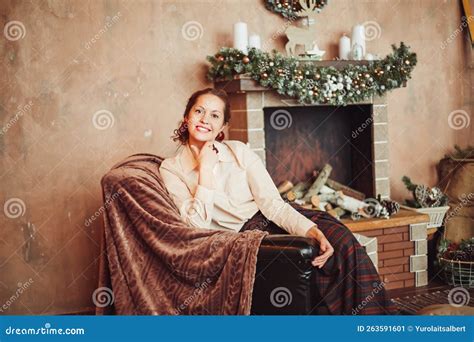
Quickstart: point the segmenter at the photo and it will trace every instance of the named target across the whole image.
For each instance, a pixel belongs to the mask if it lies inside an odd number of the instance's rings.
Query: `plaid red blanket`
[[[315,267],[314,285],[318,290],[322,303],[318,303],[313,312],[317,313],[320,306],[325,306],[332,315],[380,315],[395,314],[399,311],[389,298],[372,261],[349,229],[337,219],[325,212],[321,211],[306,209],[294,203],[290,203],[296,210],[310,219],[317,224],[319,228],[325,235],[334,248],[334,254],[321,269]],[[259,230],[266,231],[272,234],[289,234],[269,220],[259,211],[242,227],[241,232],[252,230]]]

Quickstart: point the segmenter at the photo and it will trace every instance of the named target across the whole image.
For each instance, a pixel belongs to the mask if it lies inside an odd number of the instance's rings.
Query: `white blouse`
[[[259,156],[244,143],[236,140],[225,140],[221,143],[216,141],[214,144],[218,150],[218,161],[213,169],[215,189],[210,189],[198,184],[199,177],[197,163],[187,143],[176,156],[163,160],[159,170],[168,191],[179,210],[184,222],[192,226],[200,228],[229,229],[238,231],[259,209],[266,218],[293,235],[305,236],[307,231],[315,224],[282,199],[274,183]]]

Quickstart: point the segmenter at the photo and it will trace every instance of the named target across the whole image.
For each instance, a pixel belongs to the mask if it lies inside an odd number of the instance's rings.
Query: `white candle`
[[[261,49],[261,41],[260,36],[256,34],[253,34],[249,36],[249,48],[253,48]]]
[[[243,22],[238,22],[234,24],[234,48],[238,49],[242,51],[246,54],[247,54],[248,38],[247,28],[247,24]]]
[[[365,35],[365,29],[364,25],[355,25],[352,30],[352,33],[351,50],[355,44],[359,44],[362,48],[362,56],[365,56],[366,52]]]
[[[347,60],[350,59],[351,47],[351,42],[350,38],[345,35],[344,35],[340,38],[339,43],[339,59],[343,60]]]

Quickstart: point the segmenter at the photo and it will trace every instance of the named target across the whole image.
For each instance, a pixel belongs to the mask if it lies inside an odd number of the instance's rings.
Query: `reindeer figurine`
[[[285,33],[288,39],[289,40],[285,46],[286,51],[288,55],[295,55],[296,45],[304,45],[305,53],[307,53],[321,57],[324,55],[325,51],[321,51],[316,44],[315,39],[315,34],[314,30],[311,30],[311,24],[314,23],[315,18],[318,12],[316,9],[317,5],[315,0],[309,0],[309,5],[306,0],[298,0],[302,10],[295,13],[300,17],[307,17],[307,29],[305,29],[293,26],[288,27],[285,31]]]

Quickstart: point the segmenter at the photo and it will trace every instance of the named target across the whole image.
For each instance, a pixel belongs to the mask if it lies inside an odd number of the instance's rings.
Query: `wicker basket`
[[[440,266],[443,271],[446,282],[450,285],[457,286],[461,286],[469,288],[474,288],[474,262],[464,261],[457,261],[438,257],[439,262]]]
[[[430,221],[427,226],[427,228],[436,228],[442,226],[444,218],[447,212],[450,208],[449,206],[436,207],[428,208],[414,208],[403,205],[400,207],[410,210],[429,215]]]

